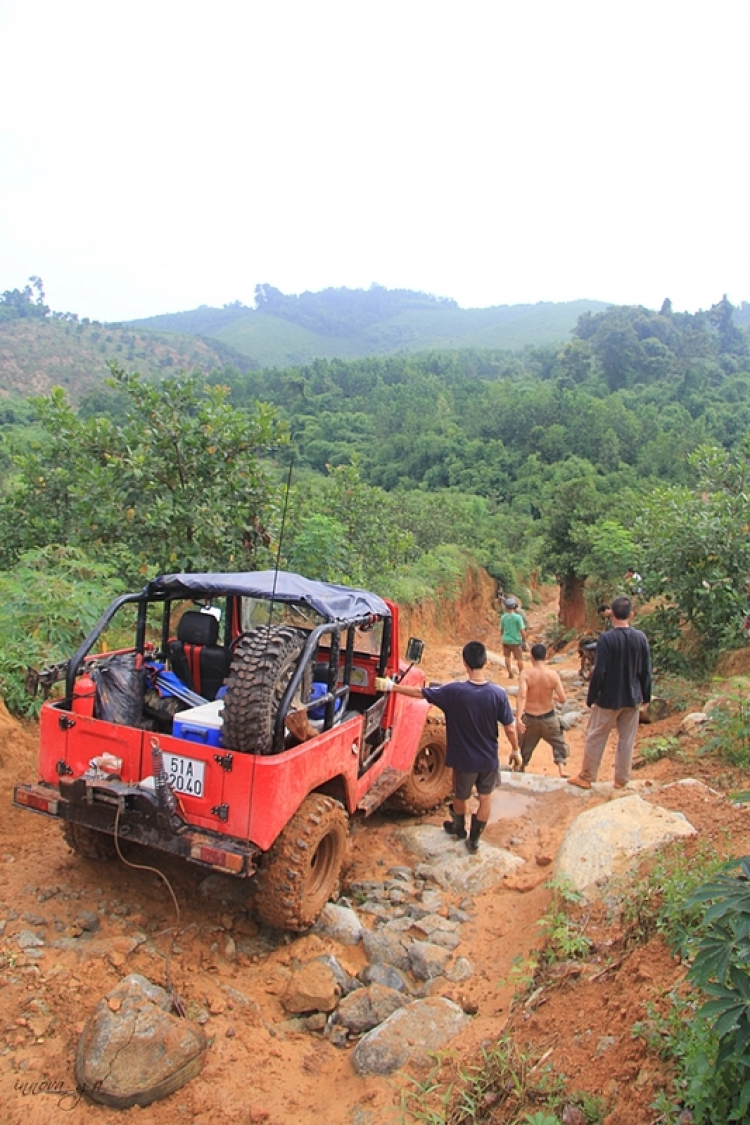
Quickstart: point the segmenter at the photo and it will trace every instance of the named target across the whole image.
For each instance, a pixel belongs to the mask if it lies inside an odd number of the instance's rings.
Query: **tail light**
[[[58,800],[57,796],[47,796],[37,790],[36,791],[19,787],[14,791],[14,802],[16,805],[28,808],[55,816],[58,814]]]
[[[228,851],[195,841],[191,846],[191,858],[207,865],[240,874],[243,870],[245,857],[235,852]]]

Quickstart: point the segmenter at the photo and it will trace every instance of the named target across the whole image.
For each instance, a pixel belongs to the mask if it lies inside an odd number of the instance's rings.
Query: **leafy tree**
[[[0,320],[34,317],[42,319],[49,315],[51,309],[46,305],[42,279],[33,275],[23,290],[16,289],[4,291],[0,296]]]
[[[607,518],[601,518],[591,525],[587,533],[588,543],[588,551],[581,563],[581,569],[587,573],[596,575],[605,582],[614,583],[621,579],[627,568],[632,565],[636,552],[632,533],[616,520]]]
[[[638,538],[646,593],[663,601],[659,622],[670,630],[671,644],[681,636],[681,644],[689,644],[691,636],[700,638],[700,647],[693,655],[703,667],[721,647],[737,639],[747,599],[750,568],[750,440],[747,436],[735,454],[709,445],[702,447],[689,459],[698,479],[695,487],[659,487],[646,497],[633,533]]]
[[[745,336],[735,324],[733,319],[734,307],[728,300],[725,294],[720,302],[712,306],[707,315],[709,323],[716,329],[719,340],[719,349],[721,353],[744,354],[747,350],[747,341]]]
[[[0,506],[0,547],[7,566],[21,551],[53,543],[76,546],[115,565],[118,572],[132,581],[157,570],[253,567],[270,558],[268,525],[273,516],[273,490],[261,454],[285,439],[271,408],[258,403],[253,412],[236,410],[227,403],[227,388],[206,386],[196,377],[176,376],[154,385],[112,366],[112,381],[127,395],[129,406],[122,426],[97,416],[80,420],[59,389],[35,401],[40,436],[24,450],[15,449],[14,471]]]
[[[397,568],[404,565],[415,553],[413,535],[402,527],[397,499],[361,481],[359,465],[355,464],[332,468],[324,479],[309,478],[294,490],[288,520],[289,538],[283,545],[284,556],[291,561],[303,558],[309,568],[306,572],[308,577],[319,578],[332,577],[340,564],[338,581],[388,592],[389,578]],[[320,551],[317,561],[312,549]],[[335,553],[330,558],[327,552],[331,550]]]
[[[588,462],[575,458],[571,458],[560,466],[554,479],[550,482],[540,521],[542,529],[541,553],[547,570],[556,576],[560,584],[560,618],[562,625],[568,628],[580,627],[585,621],[584,585],[587,574],[585,564],[591,553],[591,527],[602,514],[605,506],[603,498],[598,491],[596,475]]]
[[[349,580],[351,565],[346,530],[340,521],[333,517],[321,514],[311,514],[301,518],[286,555],[289,568],[308,577],[323,581],[346,584]]]

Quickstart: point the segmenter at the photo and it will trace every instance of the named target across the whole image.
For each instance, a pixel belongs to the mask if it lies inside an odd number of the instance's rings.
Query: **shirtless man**
[[[564,767],[569,755],[569,749],[565,740],[560,721],[554,710],[554,702],[565,703],[566,695],[559,675],[545,664],[547,652],[543,643],[533,644],[530,651],[531,664],[523,668],[520,676],[517,709],[517,727],[522,764],[521,771],[525,770],[540,739],[544,740],[551,746],[554,760],[561,777],[565,777]]]

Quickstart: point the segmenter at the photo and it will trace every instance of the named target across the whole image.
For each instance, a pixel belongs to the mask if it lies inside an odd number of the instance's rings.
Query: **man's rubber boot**
[[[487,822],[480,821],[475,814],[472,814],[469,836],[466,845],[470,853],[477,853],[479,846],[479,839],[485,827]]]
[[[443,825],[445,832],[459,840],[465,840],[467,836],[465,825],[465,814],[456,814],[452,805],[449,806],[451,814],[451,820],[444,821]]]

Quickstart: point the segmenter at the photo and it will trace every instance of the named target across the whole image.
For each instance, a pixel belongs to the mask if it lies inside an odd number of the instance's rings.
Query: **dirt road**
[[[144,1125],[282,1123],[317,1124],[324,1113],[327,1125],[375,1125],[402,1120],[399,1105],[406,1078],[358,1078],[352,1070],[349,1052],[288,1018],[279,1001],[291,968],[331,946],[314,934],[291,937],[259,930],[242,884],[231,897],[215,889],[216,880],[164,858],[155,861],[173,885],[181,910],[177,919],[162,880],[150,871],[82,861],[67,850],[57,826],[10,805],[13,782],[35,778],[36,728],[0,714],[0,1100],[7,1125],[46,1125],[51,1121],[107,1123],[135,1119]],[[503,1031],[513,997],[512,966],[539,941],[537,921],[549,905],[549,864],[569,823],[582,810],[581,798],[562,787],[558,791],[517,803],[499,796],[485,839],[510,850],[525,861],[519,873],[472,901],[459,952],[473,963],[473,977],[446,992],[474,1015],[468,1031],[455,1047],[466,1060]],[[76,1046],[85,1021],[101,997],[128,972],[140,972],[157,983],[164,983],[172,928],[179,930],[168,971],[189,1015],[202,1021],[211,1043],[203,1073],[174,1095],[149,1107],[121,1112],[94,1106],[74,1094],[73,1064]],[[568,1009],[555,1010],[549,1033],[556,1042],[561,1066],[581,1085],[594,1080],[613,1097],[612,1123],[647,1120],[619,1107],[626,1071],[644,1069],[631,1059],[632,1045],[591,1064],[599,1040],[612,1034],[606,1017],[613,1014],[619,1034],[649,988],[663,986],[659,960],[617,983],[605,981],[611,998],[574,996]],[[353,833],[345,882],[381,878],[396,864],[414,865],[394,834],[405,817],[380,811]],[[467,606],[458,644],[430,637],[426,660],[427,677],[436,681],[460,675],[460,643],[474,634],[499,651],[499,638],[490,607]],[[744,840],[746,814],[702,792],[669,797],[705,832],[717,833],[723,823]],[[541,639],[555,607],[549,601],[530,612],[533,639]],[[348,972],[356,973],[365,962],[360,946],[334,948]],[[541,744],[531,765],[534,772],[557,775],[548,748]],[[570,731],[571,769],[581,764],[581,728]],[[525,1033],[545,1039],[544,1011],[532,1015]],[[577,660],[573,649],[557,666],[571,684]],[[641,1106],[658,1078],[656,1069],[641,1085],[642,1096],[629,1104]],[[491,665],[492,678],[510,687],[502,668]],[[670,767],[659,762],[653,776],[667,776]],[[611,775],[611,758],[605,756],[602,777]],[[444,814],[435,814],[424,821],[439,824]]]

